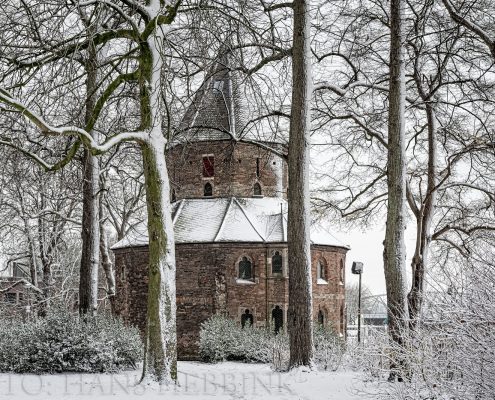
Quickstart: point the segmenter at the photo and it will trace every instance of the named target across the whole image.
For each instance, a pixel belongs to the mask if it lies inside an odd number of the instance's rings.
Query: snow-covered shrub
[[[493,300],[495,292],[495,268],[493,263],[487,266],[488,262],[495,259],[495,237],[490,248],[471,247],[471,260],[456,259],[443,262],[434,270],[437,287],[430,284],[423,297],[423,306],[421,318],[414,330],[408,330],[407,345],[403,352],[404,367],[403,382],[387,382],[392,352],[400,350],[388,339],[386,332],[367,339],[355,352],[355,360],[369,376],[370,380],[381,382],[374,397],[381,400],[450,399],[476,400],[495,399],[495,304]],[[453,261],[457,261],[457,265],[453,265]]]
[[[237,338],[237,326],[234,320],[215,315],[202,324],[200,334],[200,341],[199,343],[200,355],[203,360],[210,362],[227,359],[231,354]]]
[[[18,321],[0,321],[0,371],[5,372],[30,373],[79,372],[109,372],[134,367],[141,356],[141,342],[138,330],[124,326],[121,321],[110,316],[100,316],[89,319],[85,322],[81,321],[78,316],[61,309],[52,309],[46,317],[26,322]]]
[[[276,371],[287,371],[289,360],[289,339],[287,334],[283,332],[274,335],[274,327],[264,328],[257,328],[249,326],[242,328],[236,321],[222,316],[216,315],[203,323],[200,333],[200,354],[203,360],[211,362],[226,360],[242,360],[267,363],[271,362]],[[315,362],[318,368],[336,370],[341,365],[344,352],[344,344],[341,338],[329,329],[318,327],[314,331],[315,355]]]
[[[290,353],[289,348],[289,339],[287,333],[280,333],[274,337],[272,343],[272,366],[273,370],[280,372],[287,371],[289,366]]]
[[[271,346],[272,334],[265,329],[259,329],[248,326],[243,328],[237,324],[234,320],[216,315],[203,323],[200,332],[200,355],[203,360],[211,362],[226,360],[242,360],[258,362],[269,362],[271,359]]]
[[[314,330],[315,362],[319,369],[335,371],[342,366],[343,359],[345,352],[345,343],[343,339],[330,328],[325,328],[319,325]]]

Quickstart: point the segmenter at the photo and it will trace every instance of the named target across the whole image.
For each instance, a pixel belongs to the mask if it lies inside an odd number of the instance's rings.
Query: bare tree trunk
[[[431,241],[431,226],[434,212],[436,205],[436,197],[437,151],[436,147],[437,121],[434,106],[429,102],[425,102],[428,124],[428,180],[425,198],[416,217],[417,223],[417,234],[415,252],[412,261],[412,282],[411,289],[408,295],[409,311],[409,326],[413,331],[417,326],[421,314],[424,286],[424,280],[425,270],[428,264],[428,254]]]
[[[31,283],[36,287],[38,287],[38,271],[37,254],[36,245],[33,237],[31,233],[31,228],[29,225],[28,219],[25,217],[23,217],[23,222],[25,231],[28,239],[29,251],[29,259],[30,273]]]
[[[100,234],[100,254],[102,267],[105,274],[106,282],[106,286],[107,296],[110,302],[112,313],[114,312],[115,308],[115,296],[116,292],[115,273],[109,252],[108,239],[108,234],[105,228],[104,224],[103,205],[102,196],[100,196],[99,206]]]
[[[160,382],[166,382],[168,377],[174,380],[177,378],[176,327],[175,253],[173,238],[172,224],[168,194],[168,178],[164,162],[164,148],[158,149],[148,146],[143,149],[143,153],[148,211],[148,230],[150,237],[156,240],[149,240],[149,269],[147,319],[144,363],[143,368],[143,379],[150,375]]]
[[[42,283],[43,297],[38,310],[38,315],[42,316],[46,316],[50,305],[52,278],[52,273],[51,268],[52,261],[46,247],[45,237],[47,230],[43,215],[38,218],[38,231],[39,249],[42,267]],[[45,189],[43,183],[40,192],[40,207],[42,211],[46,208]]]
[[[99,224],[99,160],[86,148],[84,152],[83,181],[83,207],[82,230],[82,250],[80,270],[79,301],[79,311],[81,315],[95,315],[97,311],[99,252],[100,229]],[[85,123],[87,127],[93,125],[92,116],[96,101],[97,83],[97,52],[94,44],[90,41],[88,48],[88,57],[85,65],[87,76],[86,86]],[[94,27],[88,27],[88,30],[94,30]]]
[[[405,227],[405,205],[406,183],[405,152],[405,106],[405,78],[403,52],[403,0],[391,0],[390,19],[391,24],[390,69],[389,116],[388,129],[388,167],[387,171],[388,185],[388,208],[384,249],[384,266],[388,306],[388,325],[390,337],[397,347],[392,362],[390,379],[394,379],[397,374],[400,380],[402,376],[401,371],[404,366],[402,348],[406,344],[408,308],[407,300],[404,235]]]
[[[313,329],[310,236],[309,170],[310,103],[312,90],[311,69],[309,1],[301,0],[294,0],[294,9],[293,58],[292,62],[293,78],[292,101],[288,160],[289,167],[288,221],[289,293],[288,326],[290,341],[290,357],[289,368],[301,365],[311,365],[314,351],[312,333]]]
[[[150,379],[167,384],[177,380],[176,299],[176,284],[175,249],[171,207],[169,196],[170,186],[165,157],[166,140],[162,131],[161,90],[161,75],[163,62],[159,47],[163,45],[163,30],[157,29],[154,36],[149,37],[147,42],[141,44],[140,70],[141,70],[140,81],[142,124],[142,129],[149,132],[147,141],[142,146],[147,205],[149,245],[149,272],[145,345],[142,380]]]
[[[99,187],[98,182],[98,160],[93,156],[89,154],[89,151],[85,150],[85,158],[83,192],[83,208],[82,231],[82,250],[80,272],[79,301],[79,310],[82,315],[86,314],[95,315],[97,308],[98,273],[99,261],[99,247],[98,192]]]

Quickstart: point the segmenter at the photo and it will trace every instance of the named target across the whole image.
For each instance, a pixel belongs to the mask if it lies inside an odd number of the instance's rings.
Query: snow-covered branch
[[[0,101],[4,102],[16,110],[28,119],[32,123],[40,129],[42,133],[46,135],[63,136],[74,136],[79,137],[84,144],[95,153],[104,153],[114,146],[125,141],[134,141],[143,142],[147,139],[145,132],[122,132],[109,137],[103,143],[99,144],[86,130],[73,126],[56,127],[50,124],[33,110],[21,102],[15,99],[5,90],[0,87]],[[35,160],[39,162],[42,160]]]

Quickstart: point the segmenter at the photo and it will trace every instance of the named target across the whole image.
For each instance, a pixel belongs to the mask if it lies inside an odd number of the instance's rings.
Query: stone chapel
[[[210,71],[186,113],[167,152],[167,159],[172,190],[173,218],[176,245],[177,331],[179,358],[184,359],[197,358],[200,324],[215,314],[222,314],[236,320],[240,325],[251,324],[258,327],[268,326],[273,320],[275,331],[285,330],[288,302],[288,279],[291,263],[287,256],[287,166],[285,157],[286,147],[271,134],[265,134],[266,139],[255,138],[245,131],[243,101],[235,75],[229,68],[227,57],[221,57]],[[345,256],[349,248],[324,229],[315,227],[311,233],[313,312],[315,322],[332,328],[344,336],[345,330],[344,310]],[[144,332],[147,306],[148,255],[146,226],[142,226],[113,246],[117,289],[115,305],[116,312],[129,324],[136,325]]]

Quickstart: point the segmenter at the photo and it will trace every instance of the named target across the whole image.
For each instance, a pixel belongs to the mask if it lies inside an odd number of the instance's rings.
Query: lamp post
[[[361,262],[353,262],[351,271],[354,275],[355,274],[359,275],[358,299],[358,343],[361,343],[361,278],[363,271],[363,263]]]

